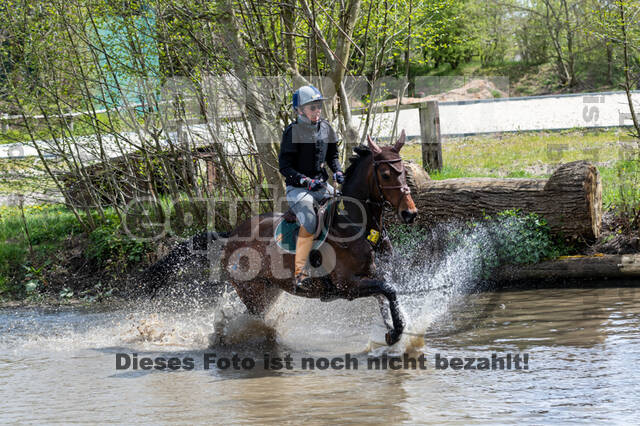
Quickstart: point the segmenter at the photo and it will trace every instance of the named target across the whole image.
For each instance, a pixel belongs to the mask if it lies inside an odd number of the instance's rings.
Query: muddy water
[[[230,295],[213,306],[207,304],[131,306],[105,310],[61,309],[2,309],[0,317],[0,422],[116,422],[120,423],[199,422],[233,423],[238,422],[384,422],[526,422],[611,421],[622,423],[637,420],[640,376],[640,288],[616,288],[547,290],[489,293],[459,298],[445,310],[429,318],[409,311],[411,330],[426,334],[424,340],[410,335],[391,350],[379,345],[383,329],[374,300],[322,303],[283,296],[264,323],[245,316]],[[437,369],[435,359],[470,358],[476,358],[474,365],[494,354],[498,357],[528,354],[527,369],[504,369],[472,370]],[[193,370],[116,369],[116,357],[119,352],[138,357],[193,358]],[[372,370],[365,367],[369,359],[381,359],[399,353],[425,356],[426,369]],[[343,357],[348,353],[359,362],[359,369],[301,369],[302,358]],[[216,364],[205,370],[204,356],[251,358],[256,366],[248,369],[220,368]],[[275,357],[291,356],[293,369],[264,370],[263,354]]]

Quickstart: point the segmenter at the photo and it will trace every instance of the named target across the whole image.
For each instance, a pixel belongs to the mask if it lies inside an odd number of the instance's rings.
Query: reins
[[[371,193],[366,199],[362,199],[354,197],[351,197],[367,205],[377,207],[379,210],[376,215],[370,206],[368,209],[372,217],[374,225],[377,225],[377,235],[371,234],[372,227],[369,235],[364,237],[372,244],[374,250],[378,249],[380,240],[384,238],[387,234],[383,219],[383,214],[385,210],[391,211],[393,208],[392,204],[387,200],[383,190],[395,190],[400,189],[403,194],[410,194],[410,189],[406,181],[401,185],[382,185],[378,177],[378,168],[380,164],[389,164],[402,162],[402,158],[377,160],[372,156],[373,171],[375,186],[377,193],[377,200],[371,200]],[[331,203],[330,210],[328,217],[329,222],[327,228],[329,229],[333,227],[335,210],[338,203],[333,201],[343,198],[341,192],[334,188],[335,192],[327,203]],[[406,175],[406,170],[403,163],[399,171],[396,167],[391,166],[402,175]],[[358,225],[348,217],[343,216],[342,219],[347,221],[353,225]],[[322,183],[328,185],[327,181]],[[320,213],[320,209],[318,209],[318,214]]]

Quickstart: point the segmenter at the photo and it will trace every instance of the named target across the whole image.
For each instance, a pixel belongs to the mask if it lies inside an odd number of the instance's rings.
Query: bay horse
[[[395,344],[401,337],[405,324],[393,286],[375,276],[374,256],[376,251],[391,251],[391,244],[384,231],[383,214],[386,207],[393,209],[403,223],[412,223],[418,213],[408,188],[406,173],[400,154],[406,136],[404,130],[393,146],[378,146],[368,134],[368,146],[357,147],[346,171],[342,192],[342,210],[334,209],[327,241],[310,256],[310,263],[316,268],[311,281],[304,290],[296,289],[293,281],[294,255],[281,249],[274,240],[274,231],[283,217],[283,213],[265,213],[246,220],[230,233],[224,235],[208,232],[200,234],[181,244],[168,255],[149,268],[146,275],[154,290],[164,282],[176,263],[188,259],[190,247],[207,246],[205,240],[225,239],[219,263],[225,280],[230,282],[250,313],[259,315],[264,314],[282,291],[299,296],[327,301],[341,298],[350,300],[373,296],[377,298],[388,330],[384,339],[389,346]],[[387,312],[384,302],[385,298],[389,306]],[[391,325],[388,320],[388,312],[391,317]]]

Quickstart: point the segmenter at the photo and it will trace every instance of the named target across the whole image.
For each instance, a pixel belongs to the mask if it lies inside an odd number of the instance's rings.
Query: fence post
[[[420,104],[419,112],[421,135],[422,159],[423,168],[428,171],[433,170],[441,170],[443,166],[440,127],[438,101],[428,101]]]

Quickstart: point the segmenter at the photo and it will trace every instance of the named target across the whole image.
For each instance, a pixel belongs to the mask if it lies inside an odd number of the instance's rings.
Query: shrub
[[[111,217],[93,231],[89,236],[90,243],[86,253],[88,258],[97,262],[98,264],[103,265],[109,261],[116,262],[139,262],[148,250],[147,243],[133,239],[121,232],[120,223],[116,218]]]
[[[550,229],[545,219],[534,213],[524,214],[518,210],[507,210],[497,214],[493,226],[490,226],[496,251],[496,256],[499,264],[526,264],[537,263],[545,259],[552,259],[565,253],[569,249],[558,239],[554,239],[551,234]]]
[[[424,251],[440,250],[443,246],[446,253],[467,253],[466,259],[473,263],[474,277],[488,279],[495,268],[505,264],[526,264],[537,263],[546,259],[552,259],[568,253],[572,248],[568,246],[559,238],[554,238],[545,219],[534,213],[525,214],[517,210],[506,210],[493,217],[487,216],[482,220],[459,225],[439,226],[434,231],[403,225],[394,225],[389,227],[389,235],[394,245],[394,249],[400,256],[415,256],[424,258]],[[433,259],[443,259],[438,252]],[[425,240],[430,239],[439,239],[440,243]]]

